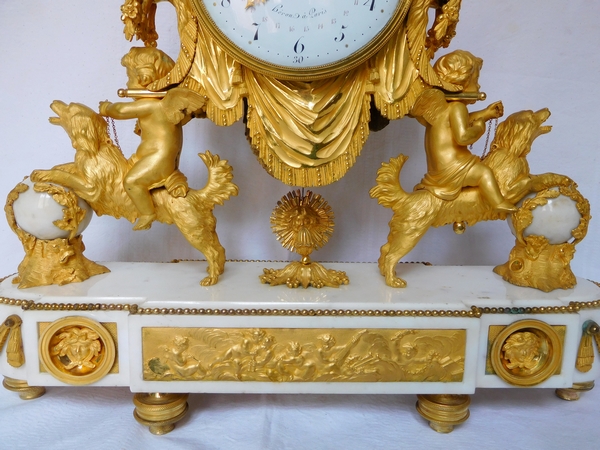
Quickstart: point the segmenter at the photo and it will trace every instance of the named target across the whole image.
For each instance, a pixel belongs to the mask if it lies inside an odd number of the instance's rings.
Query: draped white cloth
[[[435,449],[479,449],[494,450],[517,449],[539,450],[597,448],[600,437],[597,406],[600,401],[600,388],[584,394],[578,402],[566,402],[555,397],[551,389],[480,389],[471,397],[470,418],[448,435],[433,432],[415,410],[416,395],[242,395],[194,394],[189,399],[190,409],[188,414],[170,434],[155,437],[133,419],[132,395],[127,388],[50,388],[44,397],[24,402],[17,395],[4,390],[0,390],[0,449],[28,449],[61,450],[66,448],[105,449],[135,449],[296,450]]]

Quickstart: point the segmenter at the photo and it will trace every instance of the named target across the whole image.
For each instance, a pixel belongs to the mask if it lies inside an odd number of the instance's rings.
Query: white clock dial
[[[243,63],[256,70],[283,78],[320,78],[349,69],[361,63],[377,51],[397,28],[404,18],[410,1],[404,0],[193,0],[201,20],[222,46]]]

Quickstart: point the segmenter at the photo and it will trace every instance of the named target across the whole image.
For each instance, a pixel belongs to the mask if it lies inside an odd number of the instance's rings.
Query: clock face
[[[192,0],[199,19],[222,47],[243,64],[257,71],[284,79],[316,79],[335,75],[359,65],[375,53],[399,27],[406,15],[411,0]]]

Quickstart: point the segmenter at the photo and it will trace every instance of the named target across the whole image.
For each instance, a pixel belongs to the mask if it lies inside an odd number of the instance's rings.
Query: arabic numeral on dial
[[[302,56],[294,56],[293,61],[293,63],[298,64],[302,63],[304,59],[304,57]]]
[[[302,37],[298,39],[293,48],[295,53],[299,54],[303,52],[305,48],[304,43],[303,45],[300,41],[304,38]]]
[[[346,27],[348,26],[342,25],[341,30],[341,35],[334,38],[335,43],[336,42],[340,42],[344,40],[345,36],[343,30],[348,28]]]
[[[256,30],[253,39],[255,41],[257,41],[259,37],[259,33],[260,23],[253,23],[252,25],[256,27]]]
[[[364,2],[363,5],[368,5],[370,2],[369,10],[372,11],[374,10],[375,2],[375,0],[368,0]]]

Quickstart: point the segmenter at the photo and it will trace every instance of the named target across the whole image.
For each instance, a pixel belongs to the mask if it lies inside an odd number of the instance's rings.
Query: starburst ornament
[[[304,197],[299,190],[290,192],[279,201],[271,216],[271,227],[283,247],[299,254],[303,257],[307,257],[311,252],[324,246],[333,232],[334,221],[334,215],[330,206],[320,195],[315,195],[309,190]]]
[[[342,284],[348,284],[348,278],[344,272],[327,269],[320,264],[310,260],[309,256],[313,251],[322,247],[327,243],[333,231],[334,221],[334,215],[330,206],[321,196],[310,191],[305,192],[299,190],[290,192],[279,201],[271,216],[271,227],[283,247],[299,254],[302,258],[300,262],[292,262],[283,269],[264,269],[264,274],[260,277],[262,282],[274,285],[285,284],[289,287],[294,288],[302,285],[305,289],[310,285],[319,288],[325,286],[338,287]]]

